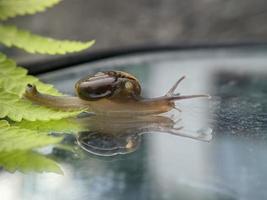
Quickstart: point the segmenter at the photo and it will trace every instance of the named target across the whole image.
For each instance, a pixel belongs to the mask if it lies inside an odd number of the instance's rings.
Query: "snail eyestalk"
[[[165,94],[166,99],[176,101],[176,100],[189,99],[202,97],[206,98],[210,98],[210,96],[208,95],[203,94],[197,95],[189,95],[181,96],[180,93],[176,93],[176,94],[174,93],[178,86],[186,77],[187,76],[182,76],[171,88],[166,94],[166,96]]]
[[[68,111],[72,110],[76,110],[83,109],[89,106],[87,104],[77,97],[65,96],[56,96],[40,93],[37,89],[35,85],[27,84],[26,89],[24,95],[24,97],[28,99],[34,103],[48,107],[56,109]]]
[[[182,76],[170,89],[166,94],[166,96],[170,96],[174,95],[174,93],[178,86],[186,77],[184,76]],[[180,95],[178,92],[176,95]]]

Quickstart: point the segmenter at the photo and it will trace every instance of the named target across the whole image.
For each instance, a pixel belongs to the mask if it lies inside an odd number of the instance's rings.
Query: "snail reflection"
[[[40,93],[34,85],[28,85],[25,92],[24,97],[30,100],[34,103],[56,109],[63,110],[70,110],[83,109],[94,115],[85,119],[80,119],[84,125],[88,125],[89,131],[80,133],[78,137],[78,142],[81,147],[87,151],[91,152],[98,155],[112,155],[132,152],[137,148],[140,142],[140,135],[146,132],[164,132],[200,140],[207,141],[211,140],[211,131],[203,131],[192,133],[183,131],[183,126],[178,127],[175,121],[168,117],[159,116],[174,109],[180,110],[175,105],[175,101],[203,97],[210,97],[207,95],[181,95],[175,92],[177,87],[185,77],[181,77],[169,90],[164,96],[153,98],[145,98],[141,96],[141,86],[138,80],[133,76],[125,72],[119,71],[108,71],[104,72],[99,72],[94,75],[89,75],[75,83],[75,91],[77,96],[54,96]]]
[[[138,149],[141,139],[142,134],[147,133],[166,133],[195,139],[203,141],[210,141],[212,137],[211,130],[206,131],[202,131],[192,132],[184,131],[182,126],[180,126],[181,119],[176,121],[166,116],[145,116],[122,118],[111,118],[107,116],[99,116],[95,115],[95,116],[79,119],[79,123],[82,123],[82,125],[87,127],[89,131],[84,131],[79,133],[77,137],[77,141],[80,147],[87,151],[93,154],[103,156],[110,156],[120,154],[125,154],[133,152]]]

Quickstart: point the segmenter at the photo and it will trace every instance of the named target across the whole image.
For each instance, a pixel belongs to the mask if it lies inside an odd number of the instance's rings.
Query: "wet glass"
[[[59,175],[52,173],[30,173],[24,174],[17,172],[13,174],[4,171],[0,172],[0,199],[64,199],[68,200],[77,199],[117,199],[214,199],[267,199],[267,172],[267,64],[266,50],[263,48],[231,49],[176,51],[128,55],[80,65],[70,68],[42,75],[41,79],[54,85],[63,92],[69,94],[74,94],[74,83],[86,74],[93,74],[99,71],[112,70],[122,70],[133,74],[139,79],[142,86],[142,94],[147,97],[154,97],[164,95],[177,79],[183,75],[187,77],[177,90],[180,94],[193,94],[197,93],[210,94],[212,99],[199,99],[185,100],[177,102],[177,106],[182,112],[177,111],[185,131],[192,132],[209,128],[213,130],[213,138],[210,142],[206,142],[173,135],[153,132],[142,135],[138,148],[128,154],[102,157],[86,152],[82,156],[69,154],[61,150],[53,150],[54,159],[61,165],[64,175]],[[68,140],[73,142],[73,137]]]

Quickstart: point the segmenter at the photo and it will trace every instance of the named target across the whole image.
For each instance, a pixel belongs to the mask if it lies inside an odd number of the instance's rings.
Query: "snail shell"
[[[102,98],[119,99],[127,99],[135,97],[139,97],[141,93],[141,87],[139,81],[133,76],[125,72],[117,71],[108,71],[106,72],[99,72],[94,75],[88,76],[78,81],[75,86],[76,92],[79,97],[84,100],[97,100]]]

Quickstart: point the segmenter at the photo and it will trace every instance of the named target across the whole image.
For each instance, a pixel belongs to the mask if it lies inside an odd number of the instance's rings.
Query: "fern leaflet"
[[[8,117],[9,118],[14,121],[20,121],[23,119],[31,121],[41,120],[42,121],[55,120],[69,117],[78,115],[81,111],[67,111],[69,112],[55,110],[49,108],[36,105],[34,105],[29,101],[28,100],[19,98],[17,95],[3,91],[0,87],[0,118]]]
[[[66,119],[54,120],[50,120],[49,122],[41,121],[34,121],[34,122],[23,120],[21,122],[17,122],[13,124],[21,128],[27,129],[44,132],[48,132],[67,133],[75,133],[88,130],[80,121],[79,123],[79,119],[73,118],[64,118]]]
[[[11,151],[7,152],[0,152],[0,167],[2,167],[6,170],[10,172],[12,172],[19,171],[24,173],[31,172],[52,172],[60,174],[63,174],[63,172],[56,162],[50,159],[45,156],[32,151]]]
[[[28,83],[36,85],[38,88],[38,90],[42,91],[42,92],[54,95],[62,95],[51,85],[42,83],[36,78],[32,76],[27,75],[27,70],[21,67],[16,66],[16,62],[11,59],[8,59],[4,54],[0,53],[0,88],[2,88],[6,91],[11,93],[16,94],[21,97],[25,90],[25,88]]]
[[[0,120],[0,167],[2,167],[9,172],[13,172],[17,170],[23,172],[28,172],[32,171],[39,172],[53,172],[63,174],[62,170],[60,168],[55,161],[49,159],[45,156],[33,151],[31,149],[42,147],[53,144],[58,144],[63,138],[49,136],[48,134],[32,130],[22,128],[14,126],[10,126],[6,120]]]
[[[0,0],[0,20],[4,20],[8,18],[17,16],[18,15],[35,14],[33,13],[44,11],[46,8],[51,7],[56,4],[60,2],[62,0]]]
[[[28,52],[30,53],[51,54],[51,55],[58,54],[63,54],[80,51],[86,49],[90,47],[94,44],[94,40],[87,42],[72,41],[64,40],[56,40],[54,39],[33,34],[25,30],[19,29],[18,30],[15,26],[7,25],[0,25],[0,43],[1,43],[9,47],[14,46],[23,49]]]
[[[63,138],[57,137],[53,137],[44,132],[40,132],[23,128],[22,128],[15,126],[10,126],[5,120],[1,120],[0,123],[0,151],[4,151],[25,150],[31,150],[31,149],[59,143],[62,139]]]

